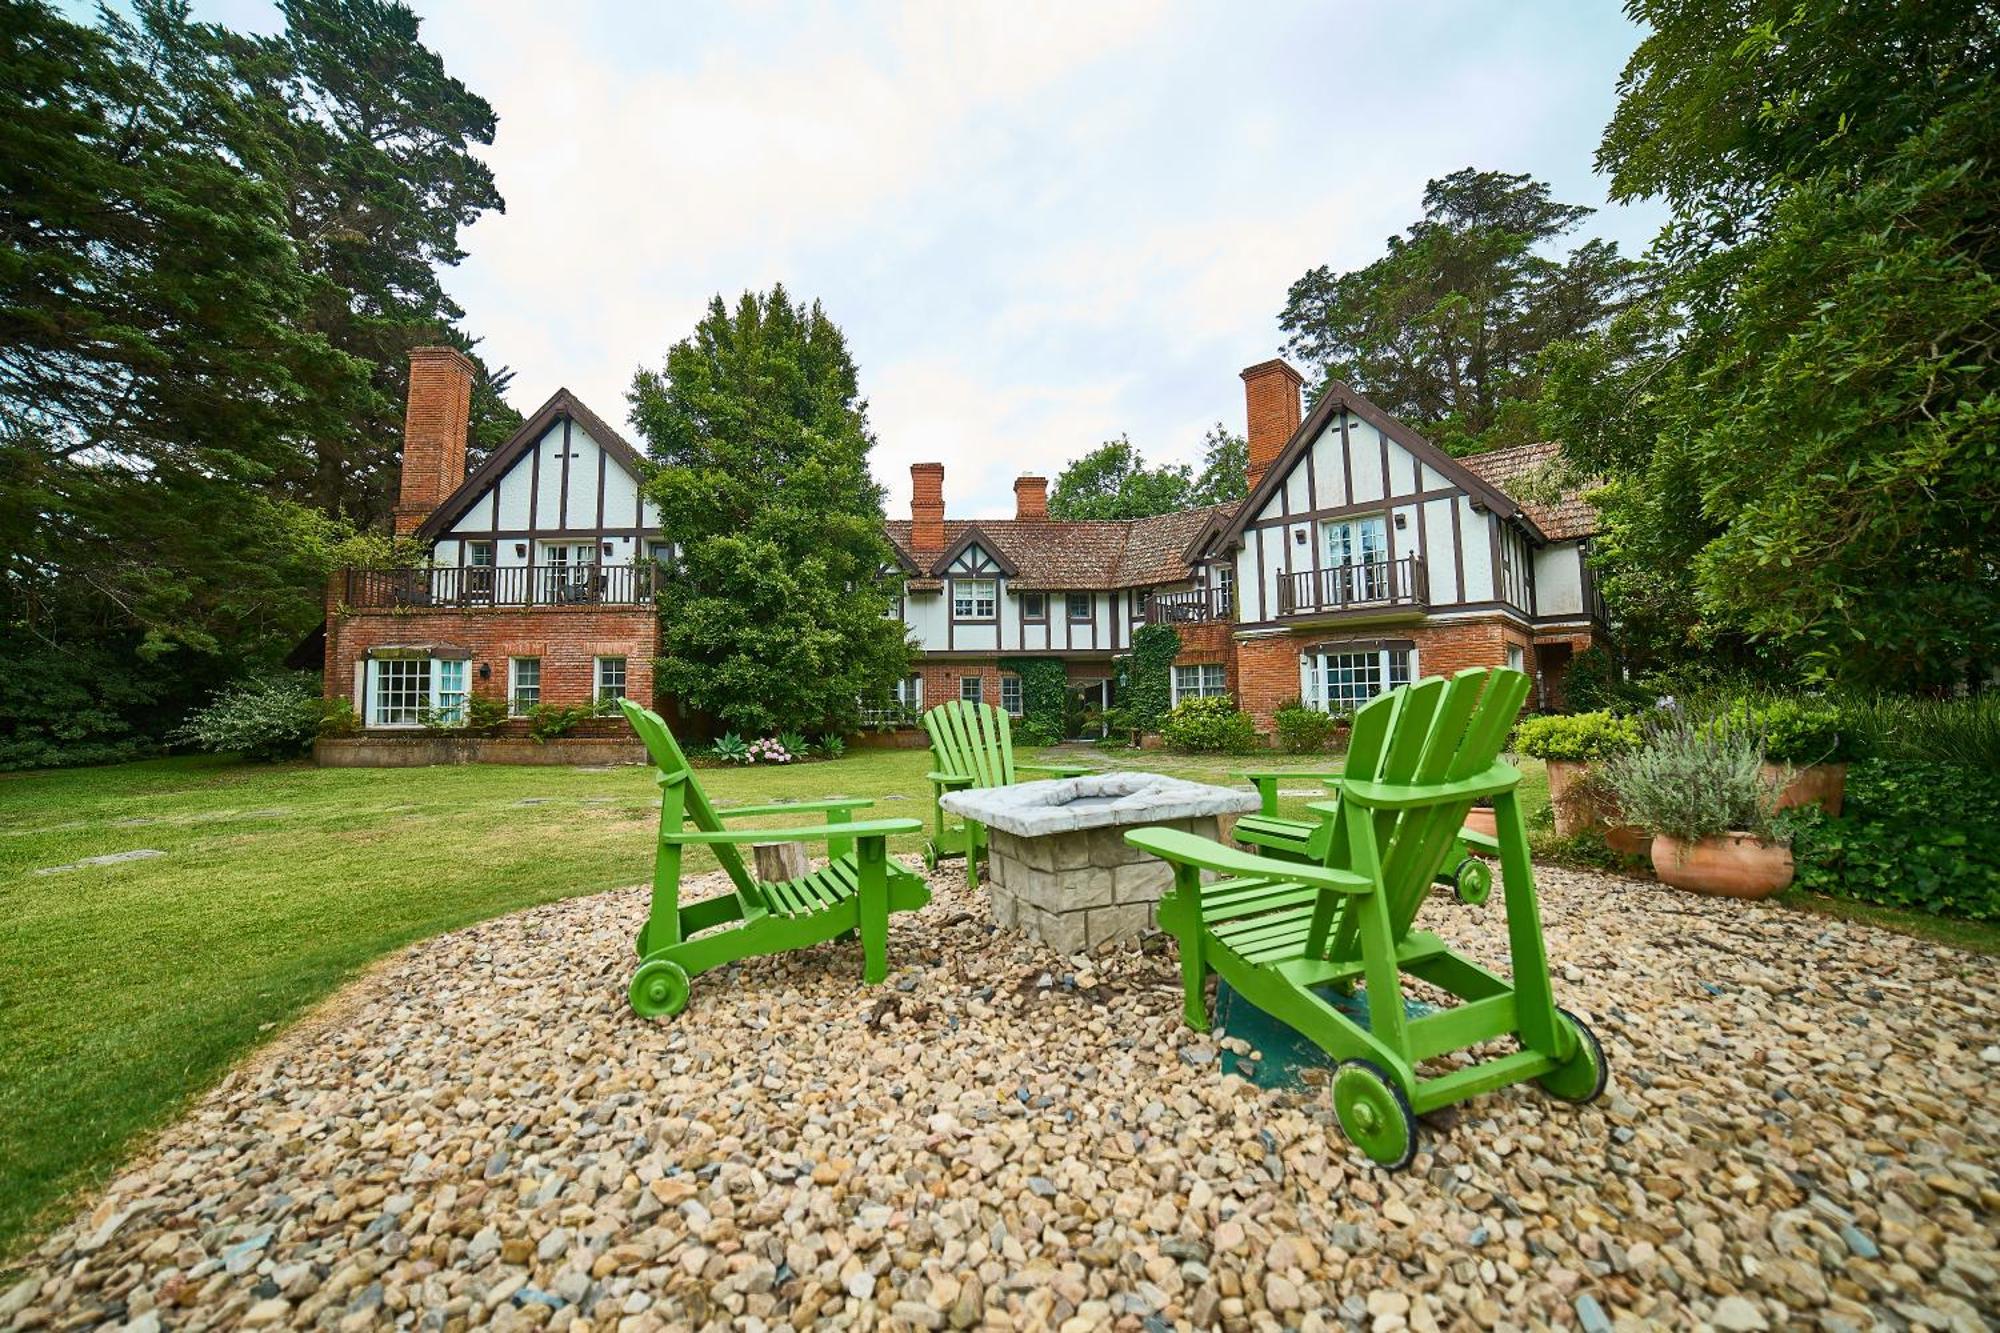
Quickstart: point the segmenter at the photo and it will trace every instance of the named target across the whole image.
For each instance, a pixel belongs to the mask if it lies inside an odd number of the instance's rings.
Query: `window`
[[[374,676],[370,724],[378,726],[413,726],[421,723],[423,710],[430,706],[432,661],[424,659],[371,660],[370,667]]]
[[[954,579],[952,583],[953,595],[953,614],[955,619],[994,619],[996,612],[996,581],[989,579]]]
[[[1525,654],[1523,649],[1519,644],[1508,643],[1506,647],[1505,659],[1507,668],[1516,671],[1525,671]]]
[[[434,712],[438,721],[455,724],[464,721],[466,709],[468,662],[463,659],[439,659],[434,662],[435,692]]]
[[[894,690],[894,697],[897,705],[912,712],[922,711],[923,703],[922,677],[912,672],[898,681]]]
[[[1340,595],[1326,599],[1343,603],[1382,600],[1388,596],[1388,542],[1386,516],[1368,515],[1322,523],[1323,569],[1345,571],[1327,586]]]
[[[966,676],[960,678],[960,696],[963,701],[974,703],[983,702],[983,683],[981,678],[977,676]]]
[[[1071,593],[1067,597],[1067,611],[1068,619],[1073,622],[1085,622],[1093,619],[1093,597],[1088,594]]]
[[[599,702],[624,698],[626,694],[626,659],[622,657],[597,657],[596,662],[596,679],[595,698]]]
[[[494,547],[492,541],[473,541],[467,543],[465,564],[470,567],[491,567],[494,562]]]
[[[540,703],[540,659],[535,657],[516,657],[509,660],[509,692],[510,712],[516,715],[524,715]]]
[[[1038,592],[1022,594],[1022,612],[1024,620],[1033,621],[1041,621],[1047,619],[1047,605],[1046,594]]]
[[[1172,702],[1177,705],[1184,700],[1194,698],[1219,697],[1226,694],[1226,672],[1223,664],[1176,665],[1173,669],[1172,684]]]
[[[1211,588],[1211,608],[1219,616],[1227,616],[1233,611],[1234,565],[1221,563],[1212,567],[1210,584]]]
[[[1004,711],[1013,716],[1021,716],[1023,709],[1022,680],[1017,674],[1003,674],[1000,679],[1001,705]]]
[[[1385,691],[1410,682],[1415,657],[1413,647],[1372,643],[1359,643],[1301,655],[1301,697],[1308,706],[1337,714],[1348,714]]]

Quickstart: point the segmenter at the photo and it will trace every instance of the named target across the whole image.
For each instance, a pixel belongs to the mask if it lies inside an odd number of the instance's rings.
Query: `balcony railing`
[[[1412,555],[1390,560],[1345,565],[1281,575],[1278,590],[1278,612],[1281,616],[1315,614],[1367,609],[1372,610],[1401,608],[1424,609],[1428,603],[1427,577],[1422,558]]]
[[[1150,594],[1146,601],[1145,617],[1148,624],[1169,624],[1200,623],[1217,620],[1228,620],[1233,612],[1232,590],[1228,586],[1179,592]]]
[[[626,565],[592,565],[586,564],[452,567],[387,570],[345,569],[343,601],[350,606],[369,609],[398,608],[456,609],[585,605],[646,605],[652,603],[660,569],[652,561]]]

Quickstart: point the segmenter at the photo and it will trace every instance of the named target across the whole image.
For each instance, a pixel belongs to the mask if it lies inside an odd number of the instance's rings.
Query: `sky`
[[[1534,174],[1566,201],[1601,207],[1582,230],[1640,252],[1665,216],[1656,206],[1610,207],[1591,161],[1637,32],[1612,3],[1154,3],[1150,0],[822,5],[592,3],[587,0],[415,0],[427,44],[499,114],[489,160],[508,206],[462,233],[467,259],[445,278],[489,364],[513,368],[512,404],[526,413],[565,385],[621,428],[632,374],[690,332],[710,298],[781,282],[796,296],[818,299],[848,336],[879,443],[872,460],[893,517],[907,514],[910,462],[942,461],[949,515],[1009,515],[1015,475],[1055,475],[1068,460],[1124,432],[1151,461],[1195,461],[1210,424],[1243,430],[1242,368],[1279,353],[1287,286],[1315,264],[1360,268],[1420,215],[1424,182],[1465,166]],[[277,23],[266,0],[206,0],[198,16],[265,32]]]

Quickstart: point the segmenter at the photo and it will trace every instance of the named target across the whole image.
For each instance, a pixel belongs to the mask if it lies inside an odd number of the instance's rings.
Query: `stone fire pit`
[[[1076,952],[1112,940],[1133,938],[1155,925],[1155,906],[1173,881],[1171,867],[1124,842],[1124,829],[1144,825],[1168,826],[1215,839],[1221,815],[1246,813],[1259,808],[1256,794],[1139,771],[1029,782],[948,794],[941,803],[949,812],[986,826],[989,882],[994,914],[1001,925],[1026,930],[1062,952]]]

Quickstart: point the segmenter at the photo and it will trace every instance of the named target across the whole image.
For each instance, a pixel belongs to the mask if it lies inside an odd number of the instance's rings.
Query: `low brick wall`
[[[365,735],[319,739],[314,746],[314,762],[325,767],[409,767],[482,763],[530,765],[594,766],[647,763],[645,748],[635,737],[562,737],[539,743],[520,736],[462,737],[424,735]]]

